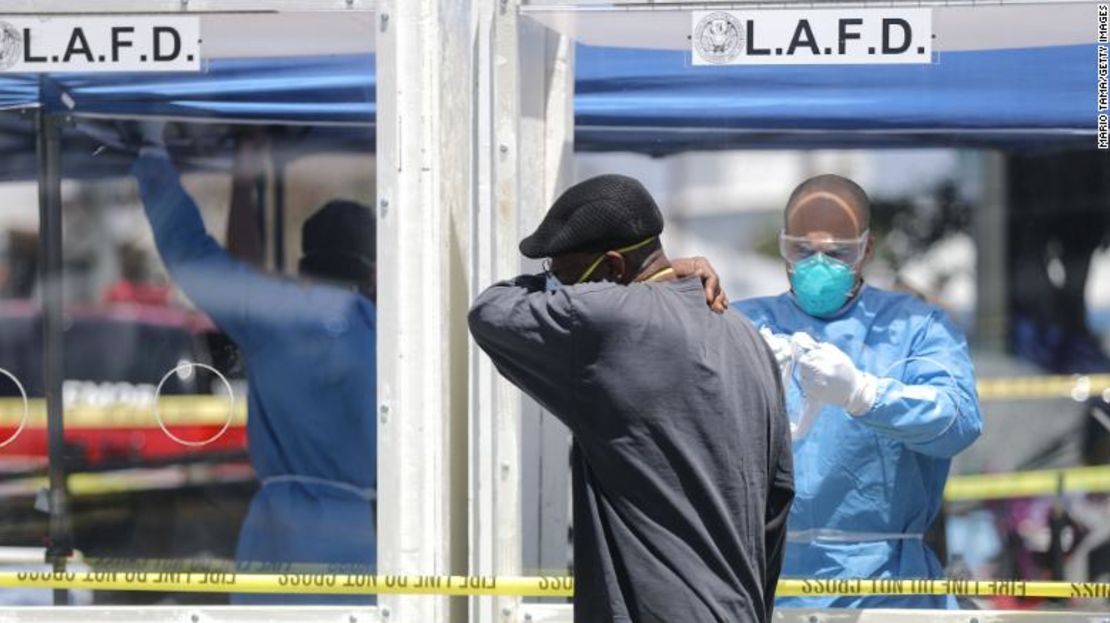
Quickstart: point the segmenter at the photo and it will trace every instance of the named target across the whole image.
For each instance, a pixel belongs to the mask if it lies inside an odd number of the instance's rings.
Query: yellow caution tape
[[[944,499],[949,502],[980,501],[1057,495],[1060,475],[1063,475],[1063,493],[1110,493],[1110,466],[1085,467],[976,475],[951,476],[944,491]],[[176,488],[204,478],[204,467],[194,467],[190,470],[177,467],[126,470],[110,473],[73,474],[69,476],[69,491],[74,496],[97,495],[135,491]],[[8,484],[19,484],[32,491],[47,487],[47,479],[39,477],[13,481]],[[241,473],[221,472],[220,477],[229,481],[238,481],[252,478],[249,468]]]
[[[946,501],[967,501],[1055,495],[1059,489],[1066,493],[1099,493],[1110,492],[1110,466],[1094,466],[1006,473],[954,476],[949,479],[944,495]]]
[[[360,574],[250,574],[217,570],[213,571],[178,571],[0,572],[0,588],[84,589],[138,591],[310,594],[417,594],[463,596],[483,596],[568,597],[574,594],[574,578],[557,576],[531,577],[370,575]],[[1014,597],[1110,599],[1110,583],[1084,583],[998,580],[914,579],[782,579],[778,585],[778,596],[933,595],[952,595],[986,597],[1009,596]]]
[[[980,400],[1019,400],[1065,398],[1084,402],[1088,397],[1101,395],[1110,390],[1110,374],[1093,374],[1091,375],[1052,375],[1005,377],[980,379],[977,384],[977,389]]]
[[[1110,393],[1110,374],[1091,375],[1057,375],[1012,377],[979,379],[977,387],[980,400],[1017,400],[1060,399],[1085,400],[1089,397]],[[151,404],[118,402],[102,405],[83,404],[65,407],[65,421],[67,429],[97,428],[134,428],[157,427]],[[229,406],[226,397],[206,395],[176,395],[158,397],[159,411],[167,425],[222,426],[227,419]],[[18,398],[0,398],[0,427],[15,427],[23,416],[23,401]],[[28,428],[42,428],[46,426],[45,400],[37,398],[29,401]],[[246,421],[246,400],[235,400],[231,422],[233,426],[244,426]]]
[[[1061,475],[1064,493],[1110,493],[1110,466],[1095,466],[1058,469],[975,475],[950,476],[944,492],[944,499],[949,502],[961,502],[1049,496],[1058,494]],[[108,473],[77,473],[69,475],[69,491],[74,496],[111,494],[142,490],[168,489],[184,486],[205,476],[204,467],[183,468],[175,466],[162,468],[124,470]],[[20,485],[31,491],[47,487],[49,483],[44,476],[10,481],[8,485]],[[230,481],[249,479],[252,475],[249,469],[239,473],[220,472],[220,478]]]
[[[255,475],[248,465],[226,467],[218,469],[206,465],[174,466],[155,468],[138,468],[102,473],[76,473],[68,475],[68,492],[75,497],[118,494],[134,492],[178,489],[189,485],[215,482],[226,483],[238,483],[252,481]],[[44,476],[12,480],[2,484],[8,491],[32,493],[49,488],[49,479]]]
[[[1084,583],[1006,580],[918,579],[784,579],[779,582],[777,596],[817,596],[898,595],[950,595],[984,597],[1024,597],[1049,598],[1110,599],[1110,583],[1088,582]]]
[[[231,408],[231,426],[245,426],[247,409],[245,400],[236,399],[232,408],[226,396],[197,395],[174,395],[157,398],[159,413],[167,426],[222,426],[227,420]],[[154,415],[152,403],[140,404],[118,402],[100,406],[84,405],[67,406],[64,413],[66,429],[109,428],[158,428],[157,420]],[[0,427],[16,427],[23,415],[23,401],[18,398],[1,398],[0,403]],[[38,398],[29,400],[28,428],[45,428],[47,419],[45,400]]]
[[[52,572],[21,571],[17,572],[0,572],[0,588],[52,588],[141,591],[257,593],[360,594],[417,594],[467,596],[572,596],[574,588],[573,577],[421,576],[346,574],[246,574],[227,571],[177,572],[118,571]]]

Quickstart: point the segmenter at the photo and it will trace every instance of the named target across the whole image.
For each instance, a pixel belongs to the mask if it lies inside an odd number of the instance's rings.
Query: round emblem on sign
[[[23,51],[23,45],[22,34],[14,26],[7,22],[0,21],[0,70],[5,70],[11,68],[21,59]]]
[[[723,12],[715,12],[706,16],[697,24],[694,34],[694,45],[697,51],[703,59],[711,63],[722,64],[730,62],[740,55],[743,41],[740,21],[731,14]]]

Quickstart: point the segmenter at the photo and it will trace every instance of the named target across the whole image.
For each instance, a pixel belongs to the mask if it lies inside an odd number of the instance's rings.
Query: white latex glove
[[[803,332],[796,332],[790,336],[790,340],[795,352],[796,357],[818,347],[820,343],[808,334]]]
[[[844,408],[854,416],[862,415],[871,409],[877,397],[878,379],[871,374],[858,370],[848,356],[833,344],[821,343],[814,348],[801,355],[796,364],[798,368],[800,386],[806,397],[807,403],[816,403],[836,405]]]
[[[791,426],[792,440],[797,441],[805,437],[814,424],[822,409],[825,405],[817,400],[805,399],[802,406],[802,415],[796,423],[792,422]],[[789,337],[793,356],[793,362],[797,362],[804,354],[818,347],[819,343],[809,334],[802,332],[796,332]],[[789,377],[783,385],[786,386],[789,382]]]
[[[771,331],[769,327],[765,326],[759,329],[759,333],[771,350],[781,371],[786,375],[786,371],[791,364],[794,354],[794,349],[791,343],[790,337],[784,334],[776,334]]]

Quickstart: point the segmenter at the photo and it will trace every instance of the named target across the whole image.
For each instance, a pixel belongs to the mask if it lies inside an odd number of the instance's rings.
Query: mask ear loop
[[[606,253],[602,253],[586,270],[582,275],[575,283],[578,284],[584,283],[589,277],[598,267],[606,257]],[[653,236],[640,242],[614,250],[618,253],[624,254],[642,248],[657,239],[657,236]]]
[[[582,275],[575,283],[576,285],[584,283],[589,277],[597,268],[605,258],[607,256],[603,253],[590,265]]]

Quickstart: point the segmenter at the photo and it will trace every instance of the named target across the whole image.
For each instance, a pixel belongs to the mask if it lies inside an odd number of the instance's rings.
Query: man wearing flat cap
[[[519,245],[525,257],[551,259],[546,274],[521,276],[492,286],[479,296],[469,314],[470,331],[501,373],[568,426],[572,434],[576,622],[761,622],[769,620],[782,557],[786,518],[793,494],[790,436],[774,357],[751,325],[738,314],[723,314],[723,295],[708,264],[700,259],[668,260],[659,241],[664,219],[652,198],[636,179],[607,174],[569,188],[554,204],[536,231]]]

